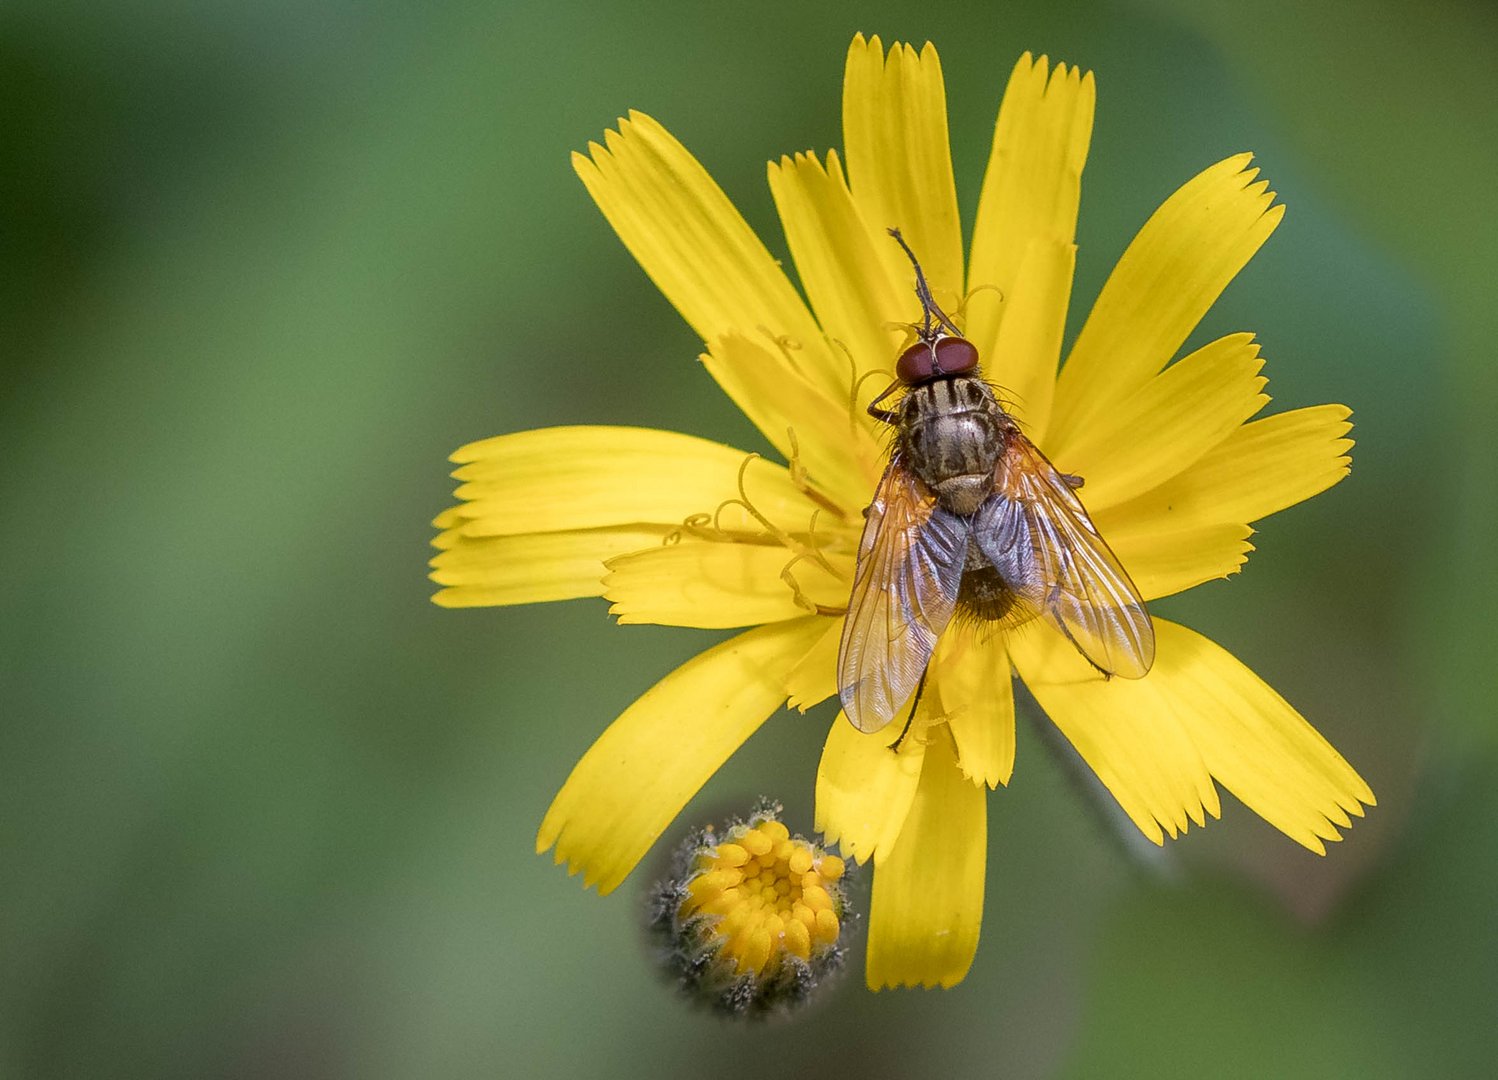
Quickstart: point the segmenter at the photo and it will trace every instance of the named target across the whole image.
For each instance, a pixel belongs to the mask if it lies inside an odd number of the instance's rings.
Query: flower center
[[[731,830],[724,842],[705,850],[696,860],[697,875],[690,880],[678,914],[683,919],[699,914],[717,917],[712,933],[720,940],[719,957],[734,960],[739,974],[760,975],[776,969],[787,954],[806,962],[836,944],[840,929],[840,892],[835,885],[846,869],[840,857],[818,853],[806,840],[791,837],[784,823],[767,819],[749,828]]]

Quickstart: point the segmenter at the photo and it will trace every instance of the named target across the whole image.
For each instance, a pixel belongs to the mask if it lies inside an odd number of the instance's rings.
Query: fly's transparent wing
[[[930,489],[903,466],[897,453],[888,466],[868,510],[838,658],[839,694],[846,714],[855,727],[870,733],[884,727],[914,692],[939,637],[953,614],[966,556],[968,521],[939,507]]]
[[[974,516],[973,535],[980,549],[1021,600],[1062,632],[1094,666],[1107,674],[1130,678],[1143,678],[1154,662],[1155,640],[1152,622],[1135,585],[1096,529],[1071,485],[1031,442],[1015,432],[995,471],[995,492]]]

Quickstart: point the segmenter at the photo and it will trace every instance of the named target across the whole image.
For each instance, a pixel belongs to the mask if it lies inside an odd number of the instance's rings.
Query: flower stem
[[[1171,851],[1150,841],[1129,818],[1096,774],[1020,682],[1015,680],[1017,710],[1027,715],[1035,732],[1073,788],[1091,809],[1094,820],[1113,838],[1132,864],[1160,883],[1179,883],[1184,877],[1184,872]]]

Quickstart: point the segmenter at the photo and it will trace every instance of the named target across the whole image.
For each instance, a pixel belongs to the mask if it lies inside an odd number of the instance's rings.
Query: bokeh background
[[[767,1076],[1490,1076],[1498,989],[1498,801],[1494,421],[1498,395],[1498,25],[1486,4],[1128,2],[764,4],[136,3],[17,0],[0,8],[0,538],[0,1025],[0,1075],[22,1077]],[[570,171],[567,157],[631,106],[651,111],[696,152],[776,251],[783,251],[762,168],[781,152],[837,146],[842,55],[856,29],[941,48],[962,206],[969,227],[1000,93],[1016,55],[1029,48],[1097,71],[1100,100],[1079,225],[1078,317],[1137,227],[1181,181],[1229,153],[1252,148],[1291,210],[1284,225],[1211,313],[1199,338],[1248,328],[1262,340],[1277,409],[1340,400],[1357,410],[1354,473],[1332,492],[1265,522],[1244,574],[1159,605],[1227,645],[1304,711],[1369,779],[1381,803],[1325,860],[1306,853],[1226,798],[1224,820],[1173,845],[1168,879],[1133,862],[1026,728],[1013,784],[993,795],[985,936],[969,979],[953,992],[866,992],[860,960],[821,1006],[792,1023],[738,1027],[684,1007],[647,967],[636,928],[643,874],[601,900],[532,852],[536,822],[576,758],[619,709],[714,635],[609,625],[603,601],[449,613],[428,603],[428,519],[448,502],[445,456],[461,442],[536,425],[633,422],[759,445],[693,360],[698,344],[618,244]],[[805,829],[826,711],[775,717],[686,812],[699,821],[775,793]]]

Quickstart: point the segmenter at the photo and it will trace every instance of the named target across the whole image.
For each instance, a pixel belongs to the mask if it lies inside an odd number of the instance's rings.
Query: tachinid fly
[[[934,301],[918,261],[898,230],[888,230],[912,262],[924,319],[896,364],[896,380],[868,407],[871,415],[896,429],[891,456],[868,510],[838,660],[839,692],[846,716],[863,732],[881,730],[920,689],[937,640],[955,614],[1013,626],[1037,616],[1056,628],[1103,674],[1139,679],[1149,671],[1156,653],[1153,626],[1136,587],[1094,527],[1076,492],[1083,479],[1059,472],[1028,439],[979,372],[979,353]],[[905,393],[888,409],[879,404],[901,388]]]

